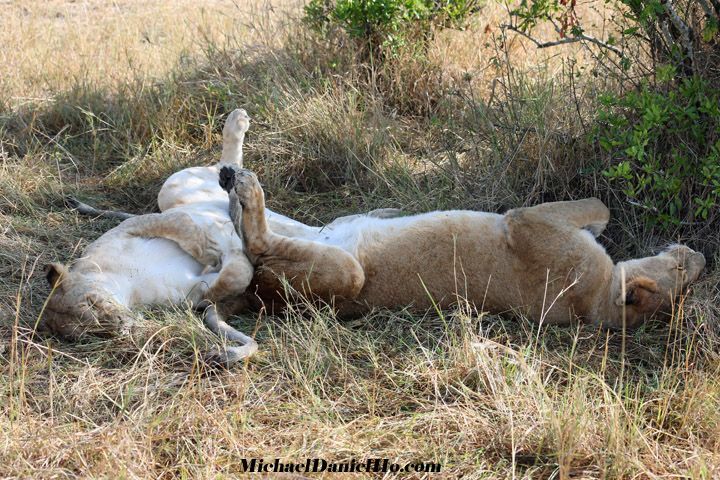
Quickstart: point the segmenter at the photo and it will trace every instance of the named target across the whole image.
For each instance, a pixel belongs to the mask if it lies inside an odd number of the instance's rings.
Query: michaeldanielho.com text
[[[277,458],[271,461],[262,459],[241,459],[241,468],[243,473],[319,473],[323,472],[346,473],[438,473],[442,470],[440,463],[424,462],[418,462],[403,464],[394,463],[387,459],[369,459],[362,461],[352,460],[344,462],[330,462],[323,459],[307,459],[303,462],[286,462]]]

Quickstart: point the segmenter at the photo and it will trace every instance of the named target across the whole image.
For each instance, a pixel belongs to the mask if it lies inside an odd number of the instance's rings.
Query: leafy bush
[[[562,40],[553,42],[538,42],[541,46],[578,41],[593,43],[619,56],[622,61],[618,64],[626,70],[632,61],[638,62],[641,58],[630,58],[625,48],[633,42],[644,44],[645,50],[650,52],[655,62],[674,64],[679,67],[678,72],[684,76],[691,76],[707,66],[705,60],[717,52],[716,40],[720,24],[720,3],[715,0],[605,0],[623,15],[611,18],[617,28],[615,33],[608,34],[606,38],[597,38],[587,34],[576,11],[577,0],[521,0],[516,8],[511,11],[512,24],[506,27],[529,35],[541,23],[550,23]]]
[[[631,201],[645,207],[649,222],[664,226],[720,220],[717,210],[720,205],[720,104],[718,71],[720,54],[718,27],[720,23],[720,3],[713,0],[610,0],[623,15],[616,19],[616,33],[603,38],[593,37],[586,32],[575,10],[576,0],[522,0],[511,13],[511,24],[504,26],[530,38],[541,48],[571,42],[584,42],[601,48],[600,60],[607,72],[615,74],[633,87],[625,95],[605,94],[596,121],[595,138],[610,156],[611,164],[603,173],[612,181],[620,185]],[[544,41],[533,37],[533,31],[541,22],[552,25],[560,38]]]
[[[680,80],[679,85],[667,84],[665,89],[653,89],[647,85],[620,98],[613,95],[605,95],[595,137],[616,163],[604,172],[606,176],[622,185],[625,194],[645,207],[652,213],[648,218],[663,225],[676,225],[683,221],[710,220],[717,219],[717,209],[720,205],[720,93],[702,78],[696,76]]]
[[[432,38],[433,28],[461,27],[471,14],[480,8],[480,0],[310,0],[305,9],[305,21],[312,29],[326,37],[339,30],[362,44],[368,57],[373,54],[382,59],[397,53],[398,49],[405,46],[418,47],[423,54],[428,41]]]

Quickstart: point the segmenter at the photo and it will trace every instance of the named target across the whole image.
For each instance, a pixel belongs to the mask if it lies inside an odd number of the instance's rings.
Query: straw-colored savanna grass
[[[351,47],[335,48],[316,40],[301,27],[296,1],[57,1],[4,3],[0,36],[0,478],[233,478],[240,472],[243,458],[344,461],[384,457],[401,464],[418,461],[441,463],[441,474],[357,474],[385,478],[717,478],[720,474],[720,402],[718,238],[664,237],[641,221],[642,211],[627,203],[598,173],[606,160],[587,138],[598,91],[616,87],[579,45],[540,51],[515,36],[502,37],[505,6],[489,3],[465,32],[442,32],[430,49],[430,63],[402,59],[392,71],[355,64]],[[678,239],[704,251],[710,265],[692,294],[677,305],[671,323],[654,322],[625,335],[579,324],[569,327],[540,326],[515,316],[488,316],[473,305],[419,316],[400,311],[379,312],[350,322],[337,322],[331,310],[300,305],[277,317],[248,314],[230,320],[258,338],[260,354],[230,371],[207,369],[201,354],[216,341],[191,311],[154,309],[143,312],[130,338],[92,339],[73,344],[33,333],[48,291],[41,269],[49,261],[69,261],[114,223],[79,216],[63,207],[62,197],[70,193],[96,205],[139,213],[155,211],[158,187],[169,174],[185,166],[211,163],[217,157],[223,116],[238,105],[246,108],[254,120],[246,144],[246,163],[260,174],[273,209],[318,225],[340,215],[382,207],[400,207],[412,213],[445,207],[496,210],[548,200],[598,195],[612,206],[614,218],[602,241],[617,260],[645,253]]]

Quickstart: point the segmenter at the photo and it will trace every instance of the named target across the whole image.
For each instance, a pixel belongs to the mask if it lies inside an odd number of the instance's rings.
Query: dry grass
[[[3,3],[3,29],[0,33],[0,56],[5,72],[13,72],[0,78],[0,88],[13,106],[49,100],[49,96],[77,87],[98,85],[113,88],[129,81],[148,80],[165,77],[181,63],[200,53],[211,44],[224,45],[248,31],[248,22],[261,20],[268,15],[269,4],[257,1],[244,5],[228,0],[185,0],[170,2],[127,0],[104,1],[100,0],[69,1],[65,0],[27,1],[10,0]]]
[[[172,171],[216,158],[222,114],[241,104],[254,118],[247,145],[248,164],[260,173],[274,208],[315,224],[343,214],[381,207],[402,207],[409,211],[449,208],[499,209],[546,200],[598,195],[613,205],[615,219],[604,241],[616,259],[643,254],[665,241],[688,240],[718,264],[718,238],[661,238],[625,206],[597,172],[603,160],[584,139],[600,80],[584,73],[570,84],[571,65],[554,51],[537,52],[516,38],[502,43],[496,28],[503,8],[491,4],[473,29],[440,37],[432,53],[444,74],[432,108],[423,116],[400,114],[350,55],[313,42],[287,20],[295,5],[263,2],[105,2],[80,0],[5,4],[0,49],[5,74],[0,77],[0,469],[0,477],[231,478],[239,472],[242,458],[343,460],[387,457],[396,462],[435,461],[444,466],[437,478],[717,478],[720,474],[720,317],[717,267],[713,266],[669,324],[653,323],[625,336],[584,326],[540,328],[522,319],[491,317],[467,307],[443,316],[382,312],[348,323],[337,322],[330,311],[290,311],[284,317],[244,316],[232,320],[246,331],[256,330],[261,354],[230,372],[208,371],[198,358],[213,340],[190,312],[150,310],[130,338],[72,344],[35,336],[31,330],[47,294],[40,267],[50,260],[68,260],[113,224],[78,217],[62,207],[61,195],[73,193],[100,205],[142,212],[154,210],[158,186]],[[577,49],[573,71],[591,71],[594,65],[586,52]]]

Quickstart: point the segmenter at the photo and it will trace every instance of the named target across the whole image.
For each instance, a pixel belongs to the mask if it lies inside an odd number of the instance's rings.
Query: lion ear
[[[45,272],[46,278],[51,288],[58,288],[63,279],[68,275],[68,271],[66,267],[59,263],[50,263],[45,268]]]
[[[634,305],[640,308],[640,310],[645,310],[647,306],[651,308],[652,298],[658,291],[657,283],[653,280],[647,277],[641,276],[633,279],[626,284],[625,295],[624,299],[621,292],[615,302],[617,306],[628,305]]]

